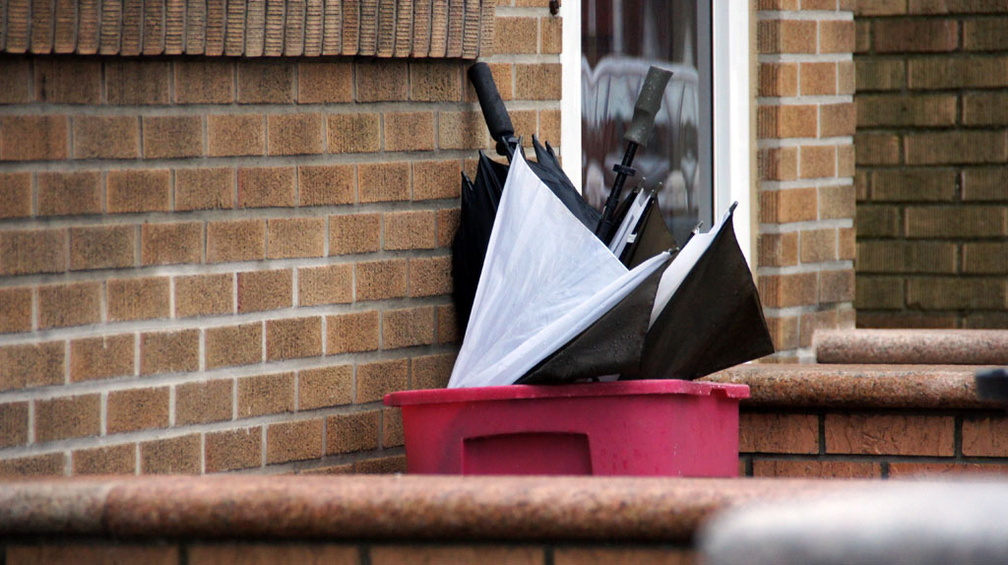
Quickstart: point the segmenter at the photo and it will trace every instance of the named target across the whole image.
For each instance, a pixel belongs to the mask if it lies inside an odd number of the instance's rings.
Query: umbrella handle
[[[660,109],[666,87],[672,75],[672,72],[652,66],[649,69],[635,105],[632,121],[624,136],[625,140],[631,143],[646,147],[648,140],[654,127],[656,116]]]
[[[496,152],[503,156],[511,157],[518,143],[511,120],[498,90],[490,69],[486,63],[477,62],[468,69],[467,75],[475,90],[483,115],[492,138],[497,142]]]

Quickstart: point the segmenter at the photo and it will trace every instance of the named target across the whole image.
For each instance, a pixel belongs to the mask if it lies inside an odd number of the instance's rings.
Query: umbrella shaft
[[[613,168],[617,173],[615,180],[604,207],[602,215],[595,233],[602,241],[608,245],[613,229],[613,214],[617,205],[627,177],[633,174],[631,166],[634,159],[638,144],[634,142],[628,142],[622,161],[619,165]]]

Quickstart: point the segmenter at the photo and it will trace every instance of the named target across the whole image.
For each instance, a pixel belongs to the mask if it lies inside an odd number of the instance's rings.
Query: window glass
[[[581,0],[582,164],[582,186],[586,200],[601,209],[615,178],[612,166],[620,162],[626,145],[622,135],[632,116],[635,101],[649,66],[654,65],[673,71],[648,147],[638,150],[633,166],[638,170],[636,176],[626,182],[628,188],[641,184],[647,189],[658,189],[659,204],[667,222],[680,245],[697,222],[702,220],[708,229],[712,224],[711,55],[709,4],[695,0]]]

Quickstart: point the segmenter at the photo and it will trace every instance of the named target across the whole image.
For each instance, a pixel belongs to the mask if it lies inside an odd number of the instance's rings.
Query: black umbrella
[[[709,233],[690,238],[663,277],[652,318],[641,361],[641,378],[694,379],[774,352],[773,344],[764,318],[761,304],[751,273],[737,242],[732,223],[734,207],[725,216]],[[671,288],[662,289],[667,283]]]

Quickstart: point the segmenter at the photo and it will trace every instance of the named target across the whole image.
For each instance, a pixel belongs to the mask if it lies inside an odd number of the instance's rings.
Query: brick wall
[[[1003,3],[975,2],[859,1],[857,19],[857,212],[858,252],[856,301],[858,326],[871,327],[1008,328],[1008,103],[1008,10]]]
[[[464,75],[467,61],[421,59],[316,59],[136,58],[0,55],[0,276],[0,473],[26,474],[276,472],[385,472],[403,469],[401,420],[379,402],[387,391],[445,385],[458,339],[450,297],[450,241],[456,220],[460,170],[474,170],[475,149],[492,145]],[[484,48],[519,131],[559,142],[559,21],[549,14],[546,0],[497,6],[496,26],[511,31]]]
[[[1002,440],[1008,430],[1008,420],[1003,411],[965,410],[825,409],[761,408],[743,410],[740,415],[740,475],[762,477],[848,478],[903,478],[921,474],[1008,473],[1008,443]]]
[[[759,0],[757,16],[758,84],[757,136],[759,233],[756,274],[767,321],[778,353],[770,361],[812,361],[811,340],[815,329],[853,326],[854,271],[854,153],[853,136],[855,127],[853,50],[855,34],[851,0]]]

